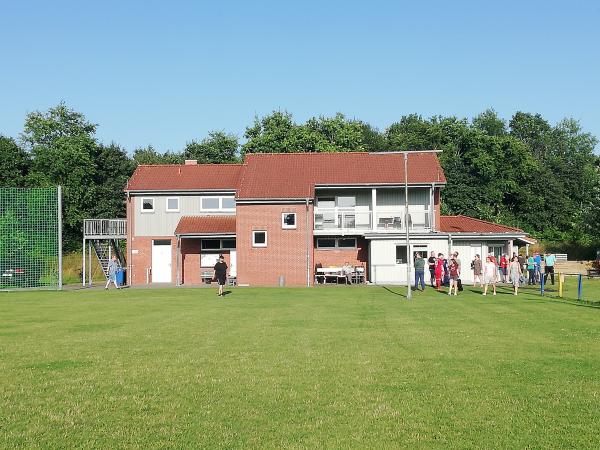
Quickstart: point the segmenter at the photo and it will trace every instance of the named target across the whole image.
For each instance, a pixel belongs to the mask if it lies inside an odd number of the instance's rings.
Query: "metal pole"
[[[59,184],[57,192],[58,198],[58,209],[57,213],[58,219],[58,289],[62,290],[62,244],[62,189]]]
[[[540,291],[542,296],[544,296],[545,284],[544,274],[541,274],[541,278]]]
[[[305,215],[306,215],[305,219],[306,235],[306,265],[307,287],[310,287],[311,283],[310,270],[310,247],[309,240],[310,242],[309,219],[309,198],[306,198],[306,210]]]
[[[92,250],[91,242],[92,241],[88,240],[88,284],[91,288],[92,284],[92,263],[91,248]]]
[[[85,230],[84,232],[83,242],[82,249],[82,286],[85,287],[86,283],[86,254],[85,256],[86,245]]]
[[[410,243],[409,224],[408,201],[408,168],[407,163],[408,157],[408,153],[404,151],[404,165],[405,187],[405,217],[406,239],[407,263],[407,299],[411,300],[412,296],[411,283],[411,260]]]
[[[578,300],[582,301],[582,279],[583,279],[581,274],[579,274],[578,277]]]

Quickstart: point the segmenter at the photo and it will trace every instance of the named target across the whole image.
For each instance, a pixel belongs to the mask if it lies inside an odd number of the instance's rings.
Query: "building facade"
[[[240,284],[254,286],[312,286],[320,268],[338,267],[347,262],[361,270],[368,282],[382,284],[406,284],[407,264],[413,261],[415,252],[447,254],[457,250],[463,265],[462,279],[468,283],[473,277],[468,267],[474,255],[512,253],[516,246],[532,243],[522,230],[462,216],[441,216],[441,195],[447,180],[434,152],[409,152],[406,162],[402,153],[334,153],[248,154],[242,164],[206,165],[187,160],[185,165],[139,166],[127,184],[127,248],[129,280],[132,285],[167,283],[194,285],[202,283],[208,278],[219,254],[224,254],[232,276]],[[410,240],[410,249],[406,240],[407,227]]]

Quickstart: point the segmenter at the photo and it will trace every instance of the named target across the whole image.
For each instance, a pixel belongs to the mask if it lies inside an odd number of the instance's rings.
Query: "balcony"
[[[314,231],[323,231],[349,233],[379,232],[384,233],[398,233],[406,231],[405,222],[405,215],[403,210],[376,211],[375,216],[375,222],[373,225],[373,211],[368,211],[351,209],[331,208],[315,208],[314,213]],[[428,211],[409,211],[409,231],[420,232],[430,231],[431,227],[430,214]]]
[[[126,239],[126,219],[84,219],[84,237],[98,239]]]

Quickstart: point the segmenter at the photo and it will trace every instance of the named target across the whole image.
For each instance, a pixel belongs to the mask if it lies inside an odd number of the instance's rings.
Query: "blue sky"
[[[416,113],[427,116],[438,114],[471,117],[492,106],[506,120],[517,110],[540,113],[553,124],[568,115],[580,121],[582,127],[600,139],[600,5],[592,1],[430,1],[426,2],[342,1],[193,1],[159,1],[40,2],[24,1],[2,1],[0,17],[0,133],[15,137],[21,132],[26,112],[44,110],[62,100],[99,125],[98,136],[102,142],[115,141],[131,152],[135,147],[151,144],[160,150],[181,150],[188,140],[204,138],[209,130],[225,130],[241,137],[254,118],[278,110],[289,110],[299,122],[315,115],[332,115],[339,111],[384,129],[405,114]]]

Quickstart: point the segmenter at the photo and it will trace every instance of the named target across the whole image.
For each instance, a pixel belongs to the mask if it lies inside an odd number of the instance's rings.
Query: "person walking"
[[[536,282],[542,283],[541,282],[541,276],[542,278],[541,267],[542,259],[540,254],[541,253],[537,252],[534,254],[535,270],[535,276]]]
[[[119,285],[117,284],[116,277],[116,273],[120,266],[118,261],[116,255],[113,255],[111,260],[109,261],[108,268],[108,278],[107,282],[105,286],[105,290],[108,290],[110,283],[113,282],[116,288],[120,289]]]
[[[415,257],[414,263],[415,271],[415,289],[418,290],[419,288],[419,282],[421,285],[421,289],[423,292],[425,288],[424,273],[425,260],[422,257],[420,252],[416,252]]]
[[[535,260],[533,256],[529,255],[527,258],[528,283],[528,285],[534,285],[536,284],[535,275]]]
[[[435,280],[436,278],[435,276],[436,262],[435,252],[433,251],[432,251],[427,261],[430,274],[430,279],[431,287],[434,287]]]
[[[476,254],[474,259],[472,262],[472,269],[474,273],[474,287],[477,287],[477,281],[479,281],[480,288],[481,287],[483,287],[482,274],[482,262],[479,254]]]
[[[552,254],[546,253],[544,258],[545,262],[545,268],[544,283],[548,282],[547,281],[548,275],[550,275],[552,285],[556,284],[555,283],[554,276],[554,267],[556,258],[554,254]]]
[[[443,254],[438,252],[438,256],[436,261],[435,272],[436,287],[437,291],[441,291],[441,289],[442,279],[444,271],[444,261]]]
[[[483,266],[484,288],[483,296],[487,295],[488,287],[491,284],[493,288],[493,295],[496,295],[497,268],[497,267],[491,256],[488,255],[486,258],[486,261]]]
[[[449,290],[448,295],[452,295],[452,291],[454,286],[454,295],[457,296],[458,294],[458,281],[460,274],[460,265],[456,258],[457,253],[454,253],[451,257],[448,265],[450,281],[449,279]]]
[[[214,273],[213,278],[217,280],[218,286],[218,296],[223,296],[223,287],[225,284],[227,278],[226,273],[228,267],[224,260],[224,256],[220,254],[218,262],[214,265]]]
[[[507,280],[507,273],[508,261],[507,256],[506,254],[502,254],[499,264],[501,275],[501,282],[506,284]]]
[[[522,273],[521,265],[519,261],[517,256],[514,256],[511,261],[509,265],[509,279],[513,286],[513,290],[515,297],[518,293],[518,290]]]

